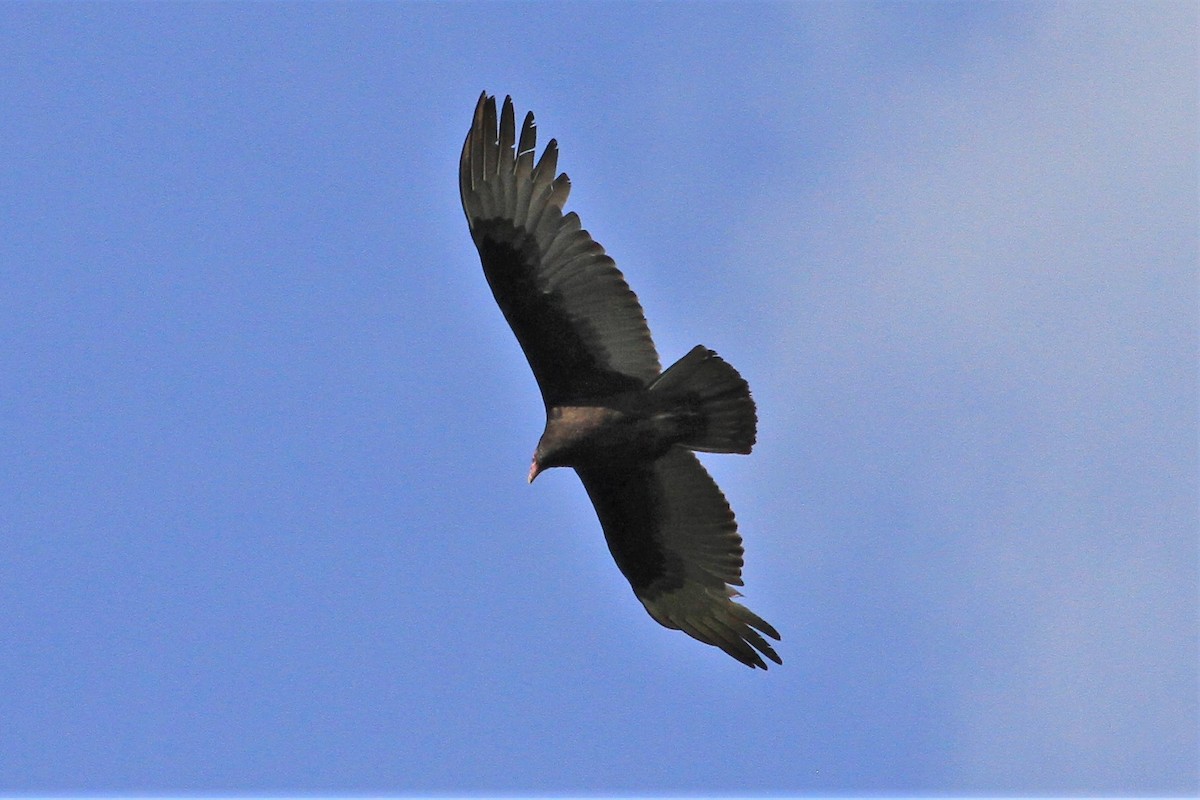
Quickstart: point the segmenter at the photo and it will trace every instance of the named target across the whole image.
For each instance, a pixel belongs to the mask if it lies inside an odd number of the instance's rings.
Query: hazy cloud
[[[1046,6],[1029,36],[979,40],[958,65],[915,72],[876,96],[870,120],[851,132],[844,162],[802,195],[777,196],[750,216],[746,244],[773,272],[781,330],[774,392],[791,394],[794,445],[816,459],[808,478],[828,481],[830,471],[862,475],[864,500],[907,510],[894,532],[940,590],[921,595],[931,622],[926,645],[952,661],[940,687],[955,700],[955,784],[985,789],[1098,790],[1183,790],[1196,781],[1196,219],[1196,17],[1193,5]],[[904,472],[870,473],[872,450],[887,450]],[[801,160],[779,185],[804,185]],[[803,549],[848,548],[844,538]]]

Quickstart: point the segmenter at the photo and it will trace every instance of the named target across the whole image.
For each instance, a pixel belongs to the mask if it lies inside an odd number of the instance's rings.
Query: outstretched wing
[[[682,630],[702,642],[718,647],[749,667],[767,668],[762,655],[780,665],[782,660],[760,633],[778,640],[780,635],[772,626],[732,598],[739,595],[731,586],[741,586],[742,546],[735,519],[725,497],[693,453],[677,447],[656,461],[622,467],[576,468],[598,514],[611,554],[650,615],[665,627]]]
[[[485,92],[480,98],[460,159],[460,191],[463,207],[492,292],[527,357],[548,407],[575,399],[593,398],[643,386],[659,375],[661,369],[640,304],[612,260],[581,226],[577,214],[562,212],[571,185],[565,173],[556,177],[557,145],[552,139],[535,166],[536,128],[532,112],[526,116],[517,143],[512,100],[506,97],[497,126],[496,101]]]

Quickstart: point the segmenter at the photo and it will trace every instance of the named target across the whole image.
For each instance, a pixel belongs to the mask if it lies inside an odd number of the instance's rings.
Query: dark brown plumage
[[[745,665],[767,669],[763,657],[783,663],[763,635],[779,640],[776,629],[733,599],[741,585],[742,547],[733,513],[718,487],[692,452],[750,453],[756,437],[756,412],[745,380],[715,353],[699,345],[663,373],[640,304],[612,260],[581,226],[576,213],[562,213],[570,188],[569,178],[557,172],[557,144],[551,140],[535,164],[536,130],[532,112],[525,117],[518,139],[511,99],[507,98],[497,119],[496,101],[485,93],[479,99],[460,161],[460,194],[470,230],[495,299],[523,349],[544,397],[547,421],[529,472],[530,483],[544,468],[574,467],[593,503],[613,557],[647,611],[658,622],[721,649]]]

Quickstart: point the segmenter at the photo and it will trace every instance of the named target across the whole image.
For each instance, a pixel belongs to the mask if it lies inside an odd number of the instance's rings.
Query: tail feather
[[[714,352],[702,346],[697,346],[658,377],[649,388],[652,393],[660,394],[679,404],[686,420],[685,437],[679,444],[693,450],[718,453],[749,453],[755,443],[757,420],[755,406],[746,382],[737,371]]]

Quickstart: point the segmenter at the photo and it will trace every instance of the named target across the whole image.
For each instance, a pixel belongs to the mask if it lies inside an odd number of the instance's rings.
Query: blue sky
[[[1197,790],[1197,12],[1194,4],[1017,4],[779,5],[6,4],[0,7],[0,374],[0,792],[743,793],[1189,793]],[[760,440],[753,456],[704,458],[737,512],[747,547],[746,603],[781,630],[784,665],[762,674],[651,621],[616,570],[579,481],[563,469],[524,485],[542,419],[538,389],[486,286],[457,199],[456,160],[481,89],[535,110],[542,138],[558,137],[576,211],[638,291],[665,362],[703,342],[748,378],[760,409]]]

